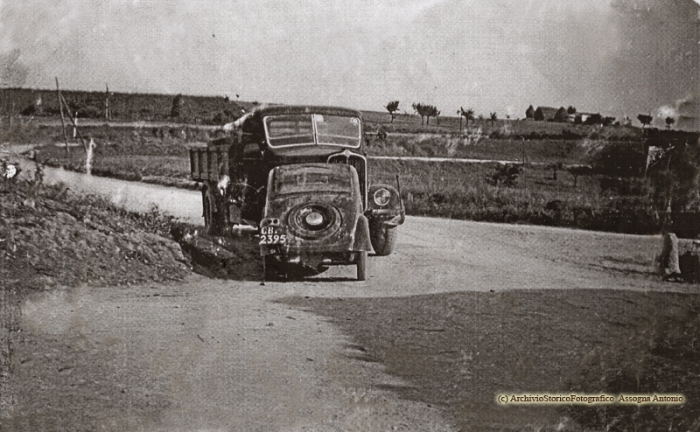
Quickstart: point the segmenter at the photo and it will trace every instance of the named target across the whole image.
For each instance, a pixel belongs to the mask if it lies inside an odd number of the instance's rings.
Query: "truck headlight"
[[[391,192],[388,190],[384,188],[379,188],[381,189],[376,190],[373,196],[373,199],[375,203],[379,206],[384,206],[388,204],[390,202],[391,198]]]

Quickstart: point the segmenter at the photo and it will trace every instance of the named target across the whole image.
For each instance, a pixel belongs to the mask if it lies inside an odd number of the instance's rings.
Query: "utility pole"
[[[59,78],[55,77],[57,90],[57,97],[60,110],[62,129],[67,158],[70,158],[70,149],[67,138],[66,131],[64,115],[62,100],[58,79]]]
[[[694,61],[695,65],[693,72],[693,87],[692,91],[694,112],[692,114],[695,118],[695,129],[700,132],[700,8],[697,9],[696,26]]]
[[[110,94],[108,85],[106,82],[106,89],[105,110],[105,119],[106,121],[110,121],[111,119],[110,104]]]

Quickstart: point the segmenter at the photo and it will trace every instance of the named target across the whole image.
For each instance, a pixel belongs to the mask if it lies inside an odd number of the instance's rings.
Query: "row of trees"
[[[413,112],[421,116],[421,125],[426,118],[426,124],[429,124],[430,117],[434,117],[437,118],[441,113],[441,111],[433,105],[418,103],[412,103]],[[456,112],[460,117],[460,132],[462,128],[462,116],[465,120],[467,129],[469,126],[469,120],[475,120],[474,110],[470,108],[466,110],[462,107]],[[395,113],[399,110],[399,101],[390,101],[385,107],[391,117],[391,122],[393,123],[395,117]],[[489,118],[492,124],[498,119],[496,112],[491,112]],[[480,120],[484,120],[486,118],[482,115],[478,115]]]
[[[441,113],[438,108],[433,105],[417,103],[413,103],[412,106],[414,112],[421,116],[421,123],[422,125],[425,117],[427,120],[426,124],[429,124],[430,117],[438,117]],[[391,116],[392,124],[395,117],[395,113],[399,110],[399,101],[390,101],[385,107]]]
[[[653,116],[650,115],[640,114],[636,118],[642,123],[642,127],[645,127],[650,126],[653,120]],[[665,118],[665,122],[668,129],[670,129],[675,122],[675,118],[669,116]]]
[[[421,117],[421,124],[423,124],[423,118],[427,118],[426,122],[429,126],[430,117],[437,117],[440,115],[440,111],[433,105],[417,103],[413,103],[412,106],[413,110]]]
[[[578,113],[575,107],[571,106],[567,108],[561,107],[551,116],[553,108],[539,107],[535,110],[531,104],[525,112],[527,118],[537,121],[549,121],[565,123],[570,121],[571,116],[574,116],[574,124],[599,125],[608,126],[614,124],[619,124],[614,117],[605,117],[598,113],[592,114],[582,114]],[[650,126],[653,120],[653,115],[638,114],[637,118],[644,127]],[[674,117],[666,117],[665,120],[667,128],[671,128],[675,121]],[[625,116],[624,122],[629,125],[629,118]],[[583,118],[585,115],[585,121]]]
[[[591,125],[599,124],[604,126],[608,126],[614,124],[616,119],[613,117],[604,117],[598,113],[588,115],[584,121],[583,116],[578,114],[575,107],[569,106],[568,108],[560,107],[549,121],[560,122],[564,123],[569,121],[570,116],[575,115],[574,123],[578,124]],[[423,124],[425,118],[428,125],[431,117],[437,118],[441,112],[433,105],[418,103],[412,103],[413,112],[421,116],[421,124]],[[474,110],[470,108],[466,110],[462,107],[456,112],[460,118],[460,132],[462,129],[462,118],[464,118],[468,130],[470,121],[476,120]],[[546,116],[541,107],[536,110],[531,104],[526,111],[526,118],[530,118],[538,121],[544,121]],[[389,113],[391,117],[391,123],[393,123],[395,117],[395,113],[399,111],[399,106],[400,102],[397,100],[388,103],[385,108]],[[641,122],[643,127],[650,125],[653,119],[651,115],[640,114],[637,118]],[[665,120],[668,129],[675,123],[675,119],[668,116]],[[492,124],[498,119],[496,112],[491,112],[489,118]],[[480,120],[487,119],[482,115],[478,115]]]

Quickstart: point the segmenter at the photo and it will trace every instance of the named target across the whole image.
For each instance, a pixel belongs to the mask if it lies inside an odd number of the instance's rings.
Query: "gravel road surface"
[[[280,283],[211,279],[195,274],[182,283],[106,288],[79,287],[34,294],[21,305],[22,342],[14,352],[13,408],[0,414],[0,430],[293,431],[468,430],[455,413],[462,409],[400,396],[396,389],[408,385],[406,377],[389,372],[381,359],[369,359],[350,331],[288,299],[342,299],[403,298],[450,293],[508,293],[521,290],[589,290],[614,289],[638,295],[653,291],[688,290],[687,285],[668,285],[651,276],[653,259],[661,240],[655,237],[620,235],[529,226],[516,226],[409,217],[400,232],[396,252],[389,257],[370,257],[367,282],[354,282],[354,267],[338,267],[307,281]],[[109,179],[99,179],[47,168],[46,181],[63,181],[73,190],[107,194],[130,209],[145,209],[152,203],[183,220],[199,223],[201,212],[200,193]],[[559,414],[548,411],[541,415],[555,423],[560,420]],[[502,411],[501,420],[506,419],[517,411]]]

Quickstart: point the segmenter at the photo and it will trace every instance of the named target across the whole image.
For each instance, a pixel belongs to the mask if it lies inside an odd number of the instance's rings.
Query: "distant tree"
[[[533,117],[535,121],[544,121],[545,119],[543,109],[542,111],[541,107],[538,107],[535,111]]]
[[[110,100],[111,94],[109,90],[108,84],[106,82],[106,89],[104,107],[105,120],[109,121],[111,118]]]
[[[392,101],[388,103],[385,107],[388,112],[390,113],[391,119],[391,123],[393,123],[394,118],[394,114],[399,108],[399,102],[398,100],[396,101]]]
[[[184,99],[182,94],[177,94],[173,100],[171,110],[171,117],[174,118],[178,118],[182,114],[182,110],[184,106]]]
[[[668,129],[671,129],[672,125],[675,123],[675,119],[672,117],[667,117],[665,120],[666,124]]]
[[[567,109],[567,114],[575,114],[577,111],[575,107],[571,106],[570,105]]]
[[[637,119],[641,122],[643,127],[648,126],[650,125],[653,119],[654,118],[650,115],[639,114],[637,117]]]
[[[535,115],[535,110],[531,104],[526,111],[526,118],[531,119],[529,118],[534,119]]]
[[[583,123],[585,125],[591,125],[602,124],[603,122],[603,117],[598,113],[589,116]]]
[[[523,169],[522,165],[512,164],[497,164],[492,174],[486,178],[486,181],[493,186],[503,185],[509,187],[515,186],[518,180],[519,175],[522,173]]]
[[[425,106],[424,107],[424,112],[427,119],[426,122],[429,126],[429,123],[430,117],[438,117],[440,113],[440,111],[435,106],[431,105],[427,105]]]
[[[424,110],[424,108],[422,104],[420,103],[414,103],[413,102],[412,107],[415,113],[417,113],[421,118],[421,125],[423,124]]]
[[[492,126],[493,127],[495,121],[498,119],[497,114],[496,112],[491,112],[490,114],[490,118]]]
[[[469,120],[473,120],[475,119],[474,114],[474,110],[470,108],[468,110],[464,110],[461,106],[460,109],[457,113],[460,115],[460,132],[461,130],[461,117],[464,117],[466,122],[466,127],[468,130],[469,126]]]
[[[607,127],[608,126],[615,124],[616,120],[616,118],[615,117],[607,116],[602,119],[602,125]],[[617,122],[618,124],[620,123],[618,122]]]
[[[439,116],[440,112],[435,106],[426,104],[416,103],[412,103],[412,107],[416,113],[418,113],[421,117],[421,124],[423,124],[423,117],[427,118],[427,124],[429,124],[430,117],[435,117]]]
[[[485,119],[484,115],[483,114],[479,114],[478,117],[479,120],[483,122]]]
[[[568,115],[567,111],[564,107],[560,107],[556,112],[553,120],[556,122],[564,123],[568,121]]]

